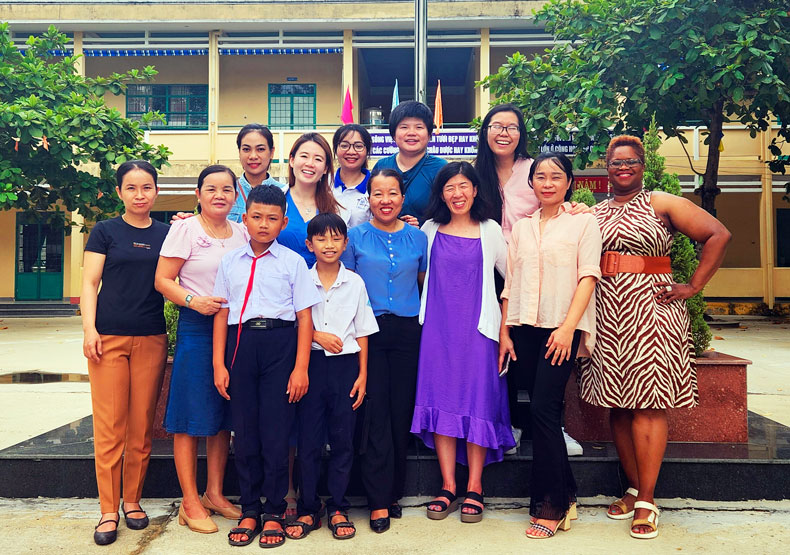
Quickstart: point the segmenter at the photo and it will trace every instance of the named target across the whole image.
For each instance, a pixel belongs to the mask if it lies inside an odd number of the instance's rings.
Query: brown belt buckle
[[[601,258],[601,268],[602,276],[607,277],[615,276],[619,271],[619,269],[621,254],[614,251],[605,251]]]

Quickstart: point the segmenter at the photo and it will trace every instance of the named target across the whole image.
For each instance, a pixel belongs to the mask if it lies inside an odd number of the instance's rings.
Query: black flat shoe
[[[141,530],[146,528],[149,524],[149,519],[145,511],[141,509],[134,509],[127,512],[124,508],[123,510],[122,508],[127,528],[134,530]],[[134,518],[129,516],[130,514],[134,514],[139,513],[144,516],[141,518]]]
[[[390,518],[399,519],[402,517],[402,508],[397,501],[388,508]]]
[[[370,521],[370,526],[371,530],[377,533],[382,533],[387,531],[390,527],[390,517],[384,517],[373,520],[372,518]]]
[[[107,545],[111,544],[116,541],[117,537],[117,529],[120,518],[119,517],[116,519],[100,520],[99,524],[95,527],[94,538],[94,542],[98,545]],[[100,532],[95,529],[108,522],[114,522],[116,526],[115,530]]]

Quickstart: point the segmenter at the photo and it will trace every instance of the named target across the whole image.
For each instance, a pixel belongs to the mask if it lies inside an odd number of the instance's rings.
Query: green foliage
[[[179,307],[171,301],[165,301],[164,312],[166,324],[166,330],[168,338],[168,356],[173,356],[176,342],[177,330],[179,314]]]
[[[643,181],[645,189],[661,191],[679,196],[682,195],[677,174],[665,174],[665,158],[657,153],[661,143],[654,117],[643,140],[645,151],[645,169]],[[698,262],[694,245],[690,239],[681,233],[676,233],[670,252],[674,280],[679,283],[688,283],[697,267]],[[709,347],[712,335],[708,325],[703,318],[706,307],[702,290],[686,301],[690,318],[692,335],[695,351],[698,357]]]
[[[692,123],[716,130],[725,120],[745,125],[753,137],[779,118],[780,128],[769,149],[776,158],[770,161],[772,171],[783,171],[790,161],[779,158],[781,145],[790,137],[790,21],[786,0],[551,0],[534,17],[561,43],[537,56],[512,55],[497,72],[478,83],[490,89],[497,102],[513,102],[525,112],[528,151],[537,153],[542,142],[553,137],[574,141],[576,148],[575,167],[582,168],[603,155],[611,133],[646,129],[653,114],[666,136],[682,138],[680,127]],[[703,174],[705,190],[715,198],[720,135],[714,132],[705,138],[711,162]]]
[[[79,212],[87,221],[104,218],[120,209],[115,193],[114,166],[130,159],[146,159],[158,168],[165,164],[171,152],[163,145],[155,146],[145,143],[140,124],[127,119],[104,103],[104,93],[123,94],[129,82],[149,80],[157,73],[152,67],[95,78],[79,76],[76,56],[56,58],[51,52],[65,49],[67,38],[52,25],[42,36],[28,38],[26,50],[22,51],[12,43],[7,24],[0,24],[0,210],[18,209],[32,214],[51,213],[55,218],[65,221],[65,212]],[[144,125],[161,116],[149,113],[143,121]]]
[[[592,190],[586,187],[577,187],[573,192],[571,197],[571,201],[585,204],[590,207],[596,205],[596,200],[592,191]]]

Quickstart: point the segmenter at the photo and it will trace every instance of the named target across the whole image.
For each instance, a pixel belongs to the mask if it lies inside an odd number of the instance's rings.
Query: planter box
[[[692,409],[668,409],[669,441],[678,442],[748,443],[746,370],[751,361],[710,350],[697,359],[697,376],[700,404]],[[609,425],[608,409],[590,405],[580,399],[576,373],[574,370],[567,385],[565,399],[565,419],[567,432],[573,437],[582,441],[612,441]]]

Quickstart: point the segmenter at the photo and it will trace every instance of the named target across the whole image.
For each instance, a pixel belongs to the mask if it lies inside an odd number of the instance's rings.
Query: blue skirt
[[[219,431],[231,429],[230,402],[221,397],[214,386],[212,357],[214,316],[205,316],[191,309],[181,307],[179,315],[176,344],[164,426],[168,433],[183,433],[193,436],[215,436]]]

